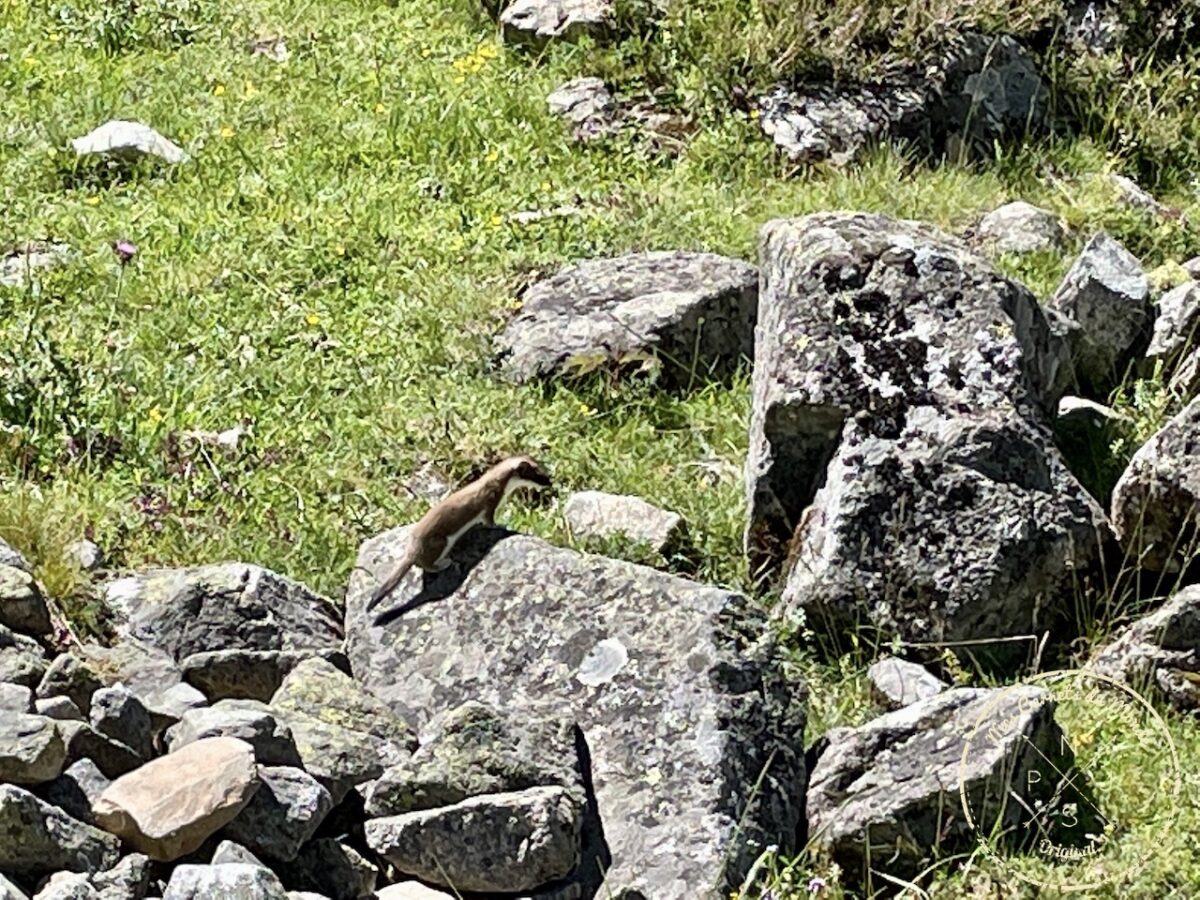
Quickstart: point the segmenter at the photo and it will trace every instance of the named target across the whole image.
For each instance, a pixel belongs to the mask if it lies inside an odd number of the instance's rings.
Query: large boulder
[[[1087,667],[1091,670],[1125,684],[1139,692],[1160,696],[1181,712],[1193,712],[1200,709],[1200,585],[1182,589],[1156,610],[1132,623],[1096,652]]]
[[[786,610],[804,609],[834,633],[867,626],[913,641],[996,639],[1031,633],[1051,620],[1086,578],[1108,539],[1103,513],[1064,466],[1047,428],[1056,407],[1065,349],[1061,333],[1028,291],[1005,277],[959,242],[925,225],[860,213],[834,213],[770,222],[761,233],[762,292],[756,347],[750,450],[747,466],[748,519],[745,545],[755,575],[768,574],[788,557]]]
[[[745,598],[642,567],[567,550],[496,528],[477,528],[461,540],[460,564],[427,582],[415,571],[399,584],[395,599],[411,607],[403,616],[379,623],[364,608],[371,591],[387,575],[406,543],[405,529],[390,531],[363,544],[347,595],[348,654],[356,675],[406,719],[418,722],[468,700],[480,700],[503,712],[542,721],[569,720],[579,724],[579,752],[600,821],[584,823],[582,863],[574,877],[584,890],[619,896],[626,891],[666,900],[723,894],[736,888],[761,849],[772,842],[788,848],[799,817],[804,770],[798,748],[804,724],[803,685],[787,680],[758,614]]]
[[[511,793],[485,794],[451,806],[368,821],[364,827],[368,845],[401,872],[459,890],[509,893],[532,890],[569,875],[579,860],[582,810],[577,800],[561,787],[542,787]]]
[[[0,782],[20,784],[37,784],[53,780],[62,772],[66,758],[66,750],[62,736],[55,721],[42,716],[23,714],[0,714]]]
[[[1200,554],[1200,531],[1197,527],[1200,522],[1200,397],[1196,397],[1135,454],[1114,488],[1112,500],[1112,520],[1129,559],[1139,566],[1158,571],[1172,571],[1194,564]]]
[[[290,728],[305,769],[328,789],[335,804],[340,803],[350,789],[380,776],[387,767],[400,763],[417,744],[407,723],[360,683],[323,660],[311,659],[299,665],[286,677],[271,701],[271,706]]]
[[[225,661],[222,653],[237,653],[238,679],[260,685],[252,699],[266,700],[294,662],[311,656],[339,651],[342,635],[338,613],[331,602],[298,583],[258,566],[239,563],[224,563],[177,570],[156,570],[111,582],[104,593],[107,604],[116,614],[118,635],[136,639],[166,652],[186,673],[190,683],[204,683],[206,670]],[[189,668],[189,658],[202,654],[209,665]],[[291,657],[288,664],[281,667],[281,653]]]
[[[41,636],[50,634],[51,626],[48,608],[39,588],[32,575],[20,568],[0,563],[0,624],[26,635]]]
[[[728,373],[752,355],[758,284],[757,270],[748,263],[708,253],[661,251],[589,260],[566,268],[529,288],[522,298],[523,306],[495,342],[501,373],[511,381],[522,382],[558,374],[585,374],[603,365],[644,364],[660,365],[668,384],[687,386],[693,379]]]
[[[210,836],[233,819],[246,805],[260,785],[253,749],[246,743],[233,738],[218,737],[195,742],[168,756],[161,757],[114,781],[93,805],[93,815],[100,826],[121,838],[137,851],[159,861],[173,861],[197,849]]]
[[[95,872],[110,868],[118,859],[119,841],[114,837],[69,816],[61,810],[14,786],[0,784],[0,871],[12,875],[38,877],[60,871]]]
[[[1009,689],[952,689],[854,728],[838,728],[826,734],[810,776],[807,798],[809,847],[839,863],[851,882],[864,880],[871,861],[887,860],[886,871],[895,877],[912,877],[925,862],[976,847],[981,839],[1005,829],[1018,835],[1039,833],[1029,813],[1037,808],[1040,827],[1052,831],[1054,813],[1080,796],[1072,789],[1073,754],[1054,718],[1055,703],[1048,690],[1020,685]]]
[[[261,857],[281,862],[289,862],[295,858],[303,844],[311,838],[333,806],[330,794],[314,777],[301,769],[291,767],[259,766],[261,784],[248,803],[224,829],[224,834]]]
[[[1139,261],[1120,244],[1101,231],[1089,241],[1050,302],[1050,306],[1080,326],[1073,348],[1072,365],[1076,385],[1084,395],[1103,399],[1122,380],[1130,363],[1145,350],[1150,341],[1154,315],[1147,278]]]

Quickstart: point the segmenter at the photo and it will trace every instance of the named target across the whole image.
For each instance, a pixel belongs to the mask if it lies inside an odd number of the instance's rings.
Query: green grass
[[[1157,223],[1119,208],[1102,174],[1124,164],[1103,134],[1006,149],[988,164],[929,166],[883,148],[852,170],[790,171],[744,113],[715,114],[725,63],[706,82],[704,50],[730,60],[766,49],[703,47],[655,63],[675,77],[678,97],[695,99],[703,126],[676,157],[655,156],[635,141],[574,148],[544,105],[549,91],[567,78],[626,65],[643,37],[614,50],[562,46],[540,57],[510,51],[466,4],[246,0],[226,4],[158,3],[101,19],[53,16],[63,3],[0,0],[0,245],[49,235],[74,247],[73,261],[24,290],[0,288],[0,535],[29,554],[42,580],[84,629],[101,627],[88,579],[64,558],[68,543],[89,530],[117,568],[236,559],[258,562],[340,598],[361,539],[425,511],[403,481],[426,462],[457,482],[500,454],[524,450],[544,461],[564,488],[631,492],[685,515],[699,544],[698,578],[747,590],[741,547],[749,376],[675,397],[631,381],[515,388],[489,378],[490,343],[524,283],[573,259],[640,249],[691,248],[754,258],[757,228],[767,219],[837,208],[873,210],[961,229],[1001,202],[1019,198],[1054,209],[1071,225],[1075,250],[1097,228],[1107,228],[1152,266],[1189,257],[1200,245],[1184,222]],[[65,142],[112,117],[144,120],[188,149],[194,161],[171,172],[144,165],[120,177],[75,163]],[[1200,813],[1191,807],[1170,834],[1133,832],[1120,853],[1155,858],[1134,886],[1114,881],[1112,897],[1184,896],[1200,888]],[[860,722],[870,714],[858,658],[833,665],[804,660],[813,688],[812,738],[828,725]],[[1011,879],[985,861],[938,884],[939,897],[1021,896]],[[568,534],[555,505],[512,504],[503,515],[511,526],[567,544]],[[1071,261],[1069,255],[1002,262],[1041,296],[1048,296]],[[266,34],[283,35],[292,54],[285,64],[249,54],[247,43]],[[585,215],[516,227],[508,214],[569,204]],[[202,446],[185,434],[246,427],[236,453]],[[1166,199],[1196,217],[1200,208],[1185,178],[1173,171]],[[779,882],[807,895],[804,857],[785,876],[787,861],[772,863]],[[1200,753],[1195,723],[1171,721],[1181,752]],[[140,253],[123,270],[109,245],[119,237],[135,241]],[[1165,413],[1147,400],[1138,435]],[[766,78],[771,68],[757,55],[750,75]],[[1131,763],[1113,777],[1139,777]]]

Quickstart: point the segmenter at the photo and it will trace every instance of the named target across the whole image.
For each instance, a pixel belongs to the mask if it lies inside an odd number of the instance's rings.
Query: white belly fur
[[[475,526],[484,522],[484,516],[480,514],[466,524],[460,529],[447,537],[445,548],[435,564],[437,568],[443,567],[447,559],[460,537]]]

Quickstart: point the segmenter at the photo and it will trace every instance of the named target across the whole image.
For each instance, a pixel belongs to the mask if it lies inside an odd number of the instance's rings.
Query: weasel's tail
[[[379,603],[391,593],[414,565],[414,561],[409,554],[400,562],[383,584],[375,590],[367,604],[366,608],[368,612],[375,608]]]

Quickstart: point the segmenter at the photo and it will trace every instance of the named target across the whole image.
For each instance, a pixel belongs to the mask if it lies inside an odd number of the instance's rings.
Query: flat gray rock
[[[261,784],[248,803],[224,829],[222,833],[263,858],[285,863],[295,859],[301,847],[309,840],[333,807],[331,795],[315,778],[297,767],[259,766]]]
[[[0,563],[0,624],[20,633],[32,636],[44,636],[50,634],[51,626],[48,608],[40,590],[32,575],[22,569]]]
[[[0,714],[15,713],[30,713],[34,712],[32,688],[22,685],[7,683],[0,683]]]
[[[315,650],[260,650],[238,649],[209,651],[192,654],[181,660],[181,669],[185,680],[211,702],[229,699],[245,699],[265,702],[272,697],[287,676],[300,663],[311,658],[322,659],[340,669],[348,669],[348,664],[340,647]]]
[[[878,660],[868,668],[867,677],[872,689],[872,693],[886,708],[895,710],[929,698],[947,689],[947,685],[919,664],[889,656]]]
[[[65,696],[72,700],[78,708],[86,717],[90,712],[92,694],[103,686],[103,682],[92,664],[84,662],[72,653],[61,653],[51,662],[37,686],[36,694],[40,700],[58,696]]]
[[[682,549],[687,542],[687,527],[683,517],[676,513],[661,509],[636,496],[611,494],[598,491],[580,491],[569,496],[563,508],[563,514],[570,532],[576,537],[610,538],[620,536],[631,541],[648,545],[654,551],[665,556]]]
[[[118,778],[141,766],[145,760],[126,745],[98,732],[85,722],[74,720],[58,720],[58,728],[66,746],[68,766],[82,759],[91,759],[108,778]]]
[[[1174,571],[1195,561],[1200,520],[1200,397],[1196,397],[1135,454],[1114,488],[1112,500],[1112,519],[1130,562],[1153,571]]]
[[[1150,341],[1154,312],[1150,302],[1149,283],[1139,261],[1114,239],[1101,231],[1090,240],[1067,274],[1049,305],[1079,326],[1072,359],[1074,377],[1083,395],[1103,400],[1122,379],[1130,362],[1143,353]]]
[[[503,39],[509,43],[541,45],[550,40],[573,41],[584,35],[602,35],[615,25],[615,11],[611,0],[516,0],[505,7],[500,17]]]
[[[59,776],[42,787],[39,792],[44,800],[61,809],[69,815],[88,824],[95,824],[92,814],[92,805],[107,788],[111,782],[90,759],[81,759],[71,764]]]
[[[571,124],[573,135],[577,141],[585,142],[613,134],[620,129],[615,99],[602,79],[594,77],[580,77],[562,84],[547,97],[550,114],[561,117]]]
[[[582,810],[578,798],[560,787],[541,787],[518,792],[481,795],[452,806],[368,821],[365,826],[367,844],[401,872],[459,890],[509,893],[534,889],[567,876],[579,862]]]
[[[1126,684],[1143,695],[1157,695],[1182,712],[1193,712],[1200,708],[1200,586],[1189,586],[1182,589],[1156,610],[1129,625],[1095,653],[1087,667],[1102,675]]]
[[[35,640],[23,634],[19,634],[0,624],[0,682],[15,684],[27,687],[35,687],[41,680],[46,670],[47,665],[42,648]]]
[[[230,863],[252,865],[269,869],[262,861],[243,845],[230,840],[221,840],[212,854],[211,865],[221,865]]]
[[[91,876],[92,885],[100,892],[100,900],[143,900],[149,894],[151,877],[151,862],[144,854],[130,853],[122,858],[120,862],[112,868]]]
[[[12,785],[0,784],[0,871],[18,876],[39,877],[61,871],[96,872],[109,868],[117,862],[120,844],[117,838],[68,816],[65,812]]]
[[[97,690],[91,698],[90,723],[97,732],[126,745],[145,760],[153,756],[153,730],[151,714],[137,696],[122,684]]]
[[[566,268],[530,287],[522,298],[523,306],[495,341],[501,374],[517,383],[548,377],[584,374],[609,365],[659,365],[668,384],[680,385],[727,373],[752,355],[758,284],[757,270],[746,262],[706,253],[663,251],[589,260]]]
[[[0,287],[22,287],[26,285],[33,272],[57,267],[66,263],[70,256],[70,248],[65,243],[44,241],[28,241],[0,251]],[[0,538],[0,563],[27,570],[31,568],[21,555]]]
[[[911,877],[927,860],[973,849],[995,824],[1025,835],[1031,826],[1022,811],[1043,807],[1044,825],[1053,830],[1052,811],[1075,798],[1069,789],[1056,796],[1073,764],[1071,751],[1054,719],[1054,700],[1045,689],[1022,685],[1008,690],[952,689],[854,728],[837,728],[826,735],[827,744],[811,771],[807,799],[809,843],[818,853],[827,854],[841,866],[849,883],[863,882],[865,860],[886,860],[886,871],[895,877]],[[959,786],[967,795],[967,806],[979,830],[973,828],[964,811]],[[1011,793],[1019,802],[1004,802]]]
[[[482,794],[513,792],[541,786],[559,786],[573,791],[580,805],[586,798],[575,747],[573,725],[567,721],[541,722],[503,714],[488,705],[472,700],[432,720],[413,757],[387,770],[371,785],[366,797],[366,814],[371,817],[389,816],[452,805]]]
[[[39,715],[54,719],[66,721],[84,721],[85,717],[80,709],[71,698],[64,696],[56,696],[37,700],[35,704],[35,712]]]
[[[175,868],[163,894],[163,900],[211,900],[218,897],[224,900],[287,900],[287,894],[277,876],[270,869],[240,864],[206,865],[185,864]]]
[[[987,214],[980,222],[975,232],[975,239],[986,249],[995,253],[1022,254],[1041,251],[1063,250],[1066,242],[1066,231],[1059,217],[1050,212],[1023,201],[1016,201],[1004,205]]]
[[[41,716],[25,714],[7,714],[0,717],[0,781],[16,784],[37,784],[53,780],[62,772],[66,761],[66,749],[56,721]]]
[[[317,838],[306,843],[284,872],[287,887],[318,892],[333,900],[354,900],[373,895],[379,873],[375,865],[347,844],[333,838]]]
[[[133,638],[166,652],[174,662],[181,664],[193,686],[197,682],[189,670],[188,659],[196,654],[247,651],[302,651],[309,653],[340,650],[342,634],[338,613],[331,602],[294,581],[257,566],[239,563],[224,563],[185,569],[152,571],[111,582],[105,590],[105,600],[116,615],[118,635]],[[241,658],[242,680],[270,682],[280,670],[278,657],[271,655],[261,661],[262,672],[245,672],[256,657]]]
[[[736,888],[763,846],[778,841],[785,847],[800,814],[799,793],[804,777],[799,742],[804,720],[804,686],[784,677],[781,661],[764,637],[765,623],[746,598],[639,566],[571,551],[499,529],[478,528],[462,539],[460,561],[426,585],[415,571],[399,585],[394,600],[412,605],[402,616],[375,626],[365,601],[405,547],[405,529],[396,529],[365,542],[347,593],[348,654],[357,677],[405,718],[416,723],[472,699],[538,721],[576,721],[586,750],[600,823],[585,823],[582,865],[574,878],[599,897],[633,890],[660,900],[724,894]],[[592,861],[611,855],[604,884]],[[755,788],[765,768],[770,774]]]
[[[329,790],[335,804],[340,803],[350,789],[380,776],[386,768],[402,761],[417,744],[407,723],[358,682],[323,660],[310,659],[297,666],[286,678],[272,699],[271,706],[290,728],[305,769]]]
[[[113,120],[103,124],[87,134],[71,141],[72,147],[79,156],[98,155],[122,161],[134,161],[147,157],[157,158],[169,164],[179,164],[187,161],[189,157],[185,151],[150,127],[142,123],[124,120]]]
[[[257,761],[264,766],[299,766],[301,762],[291,731],[268,705],[255,700],[222,700],[210,707],[200,708],[186,712],[178,723],[165,733],[165,743],[171,752],[197,740],[209,737],[224,736],[237,738],[246,742],[254,748]]]

